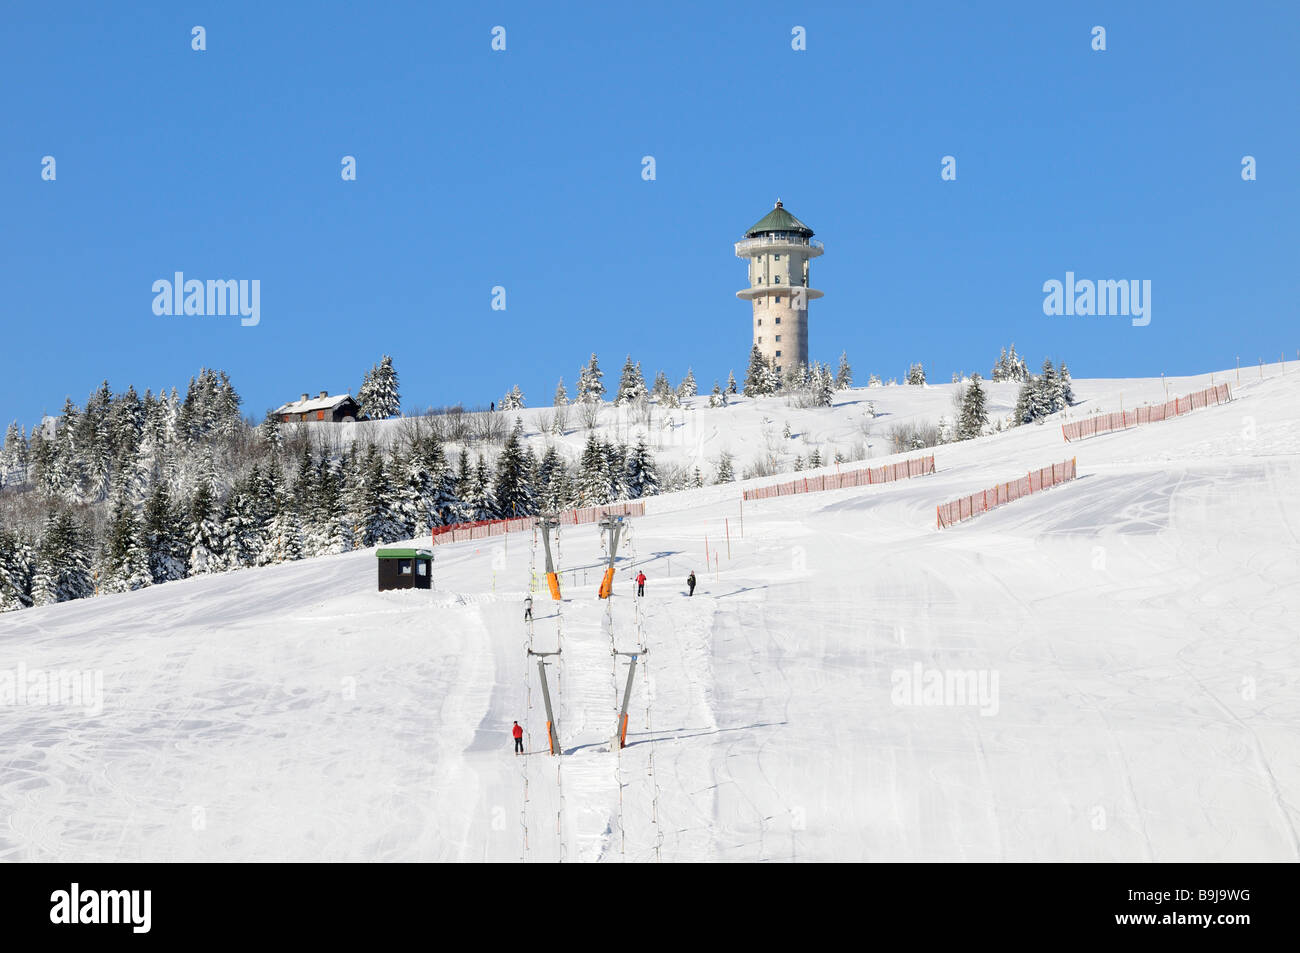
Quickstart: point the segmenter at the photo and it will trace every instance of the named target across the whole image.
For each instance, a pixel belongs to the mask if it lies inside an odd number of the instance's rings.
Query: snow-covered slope
[[[0,707],[0,854],[4,860],[356,859],[377,860],[1300,860],[1300,374],[1272,366],[1261,383],[1244,373],[1233,403],[1160,424],[1067,445],[1050,422],[935,450],[939,473],[894,484],[745,504],[742,518],[736,485],[655,498],[622,547],[615,599],[595,599],[602,548],[596,527],[566,528],[560,544],[566,600],[557,607],[539,593],[533,630],[522,623],[522,599],[540,559],[527,535],[437,548],[434,592],[376,593],[372,551],[239,572],[0,617],[0,670],[103,672],[103,712],[33,703]],[[697,412],[708,455],[729,448],[743,460],[765,417],[849,438],[864,393],[893,419],[949,413],[949,388],[894,387],[847,394],[836,411],[796,411],[775,400]],[[1076,455],[1081,479],[942,532],[934,528],[935,503]],[[510,754],[510,721],[525,723],[529,751],[545,752],[545,721],[529,646],[564,652],[550,663],[564,757]],[[1075,381],[1084,413],[1164,399],[1158,381]],[[983,691],[971,704],[928,704],[902,687],[970,672]],[[609,750],[627,660],[610,654],[646,645],[632,700],[627,749]],[[1210,384],[1209,376],[1170,382],[1171,395]],[[635,571],[650,577],[645,599],[631,597]],[[1012,385],[993,385],[994,401],[1010,406]],[[683,579],[694,568],[700,588],[687,599]]]

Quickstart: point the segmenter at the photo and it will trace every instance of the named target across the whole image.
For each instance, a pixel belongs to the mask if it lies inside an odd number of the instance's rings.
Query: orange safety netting
[[[432,541],[434,545],[486,538],[531,529],[536,525],[536,517],[529,517],[475,521],[436,527],[431,528]],[[561,512],[558,517],[561,525],[572,525],[593,523],[606,516],[643,516],[645,505],[643,501],[634,501],[574,509]]]
[[[878,484],[934,473],[936,468],[933,455],[927,457],[915,458],[875,468],[855,469],[837,473],[806,477],[771,486],[752,489],[743,491],[743,500],[766,499],[788,495]]]
[[[1030,472],[1025,476],[937,506],[937,526],[943,528],[971,518],[1003,504],[1063,483],[1075,479],[1077,474],[1076,459],[1072,458],[1061,463]]]
[[[1062,424],[1063,437],[1067,442],[1104,433],[1122,430],[1134,426],[1161,421],[1199,409],[1231,401],[1229,385],[1225,383],[1185,396],[1180,396],[1161,404],[1140,407],[1133,410],[1104,414],[1078,421]]]

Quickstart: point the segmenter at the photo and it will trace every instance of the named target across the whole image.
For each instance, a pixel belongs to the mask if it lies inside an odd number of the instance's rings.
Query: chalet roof
[[[345,402],[354,400],[351,395],[347,393],[340,395],[320,397],[286,403],[275,410],[275,414],[297,414],[336,409]]]

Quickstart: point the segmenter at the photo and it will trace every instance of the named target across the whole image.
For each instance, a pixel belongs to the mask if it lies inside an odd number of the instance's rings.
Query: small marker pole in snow
[[[731,558],[730,548],[729,527],[729,520],[724,518],[724,525],[726,530],[726,534],[727,550],[729,561]]]
[[[1240,386],[1240,359],[1239,354],[1236,359],[1236,381]]]
[[[1264,376],[1264,367],[1263,362],[1261,357],[1259,361],[1260,379],[1263,380]]]

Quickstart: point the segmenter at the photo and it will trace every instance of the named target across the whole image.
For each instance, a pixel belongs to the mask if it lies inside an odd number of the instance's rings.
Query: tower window
[[[761,344],[763,339],[762,336],[759,336],[757,340],[759,344],[760,343]]]
[[[775,304],[779,305],[780,303],[781,305],[781,298],[782,297],[778,296],[775,299]]]
[[[781,283],[781,280],[779,275],[778,275],[774,277],[774,283],[779,284]]]
[[[762,323],[762,319],[760,317],[757,322],[757,323],[760,327]]]
[[[773,257],[775,261],[779,261],[781,257],[779,253],[774,255]]]
[[[775,356],[779,358],[779,356],[780,358],[782,353],[780,350],[776,350],[775,352]]]
[[[779,342],[781,341],[781,335],[776,335],[776,341]]]
[[[781,319],[782,318],[778,317],[775,320],[776,325],[781,323]]]

